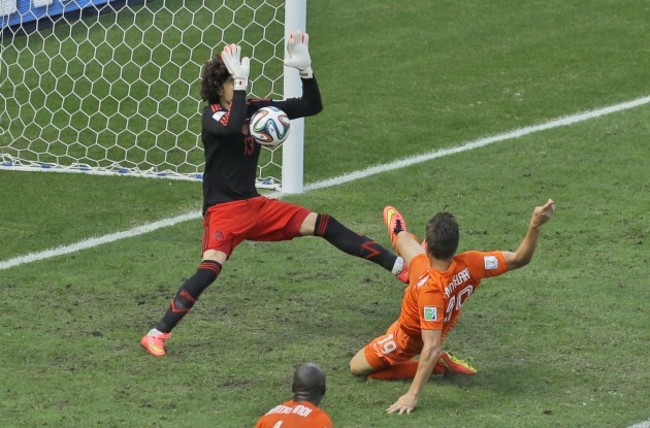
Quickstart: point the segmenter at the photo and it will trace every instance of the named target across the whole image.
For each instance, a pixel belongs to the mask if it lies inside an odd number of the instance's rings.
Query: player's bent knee
[[[210,260],[215,261],[223,265],[228,259],[228,254],[218,250],[216,250],[210,249],[212,250],[207,250],[203,252],[202,256],[202,260]]]
[[[303,221],[300,227],[299,232],[301,235],[306,236],[314,235],[315,231],[318,214],[312,211]]]
[[[362,349],[350,360],[349,365],[351,374],[355,376],[366,376],[374,371],[373,369],[367,361],[363,349]]]
[[[361,368],[357,366],[354,366],[352,362],[350,364],[350,371],[352,375],[359,377],[364,377],[370,375],[374,370],[371,368]]]
[[[355,365],[354,362],[354,360],[351,360],[349,364],[351,374],[355,376],[360,376],[362,375],[360,371]]]

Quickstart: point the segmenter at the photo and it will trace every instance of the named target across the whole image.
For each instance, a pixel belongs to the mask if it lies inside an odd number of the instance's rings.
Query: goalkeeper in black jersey
[[[282,110],[292,119],[314,115],[323,110],[319,88],[313,73],[308,46],[308,34],[294,31],[288,39],[286,65],[298,69],[302,83],[303,97],[276,101],[265,99],[245,99],[250,69],[249,57],[241,57],[241,47],[232,43],[225,46],[219,57],[215,56],[203,65],[201,95],[207,103],[202,116],[202,138],[205,156],[205,169],[203,177],[203,201],[204,229],[201,260],[196,273],[180,287],[159,323],[142,338],[141,344],[151,354],[158,357],[166,355],[165,340],[171,336],[171,331],[191,309],[203,291],[215,281],[236,246],[245,240],[258,241],[281,241],[303,236],[317,236],[323,238],[342,251],[378,264],[395,274],[404,282],[408,282],[408,276],[402,259],[369,238],[352,231],[327,214],[318,214],[300,206],[260,195],[256,188],[257,164],[261,147],[248,133],[248,121],[253,113],[263,106],[275,106]]]

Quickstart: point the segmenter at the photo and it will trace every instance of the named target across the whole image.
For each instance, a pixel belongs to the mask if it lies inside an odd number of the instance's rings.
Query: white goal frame
[[[7,18],[11,12],[18,13],[10,4],[13,0],[2,0],[3,7],[0,11],[3,27],[0,51],[0,169],[18,171],[51,171],[188,180],[201,180],[203,170],[202,144],[200,140],[200,116],[204,103],[200,98],[200,66],[225,43],[241,43],[243,54],[252,57],[250,96],[281,98],[301,96],[302,90],[298,72],[282,65],[287,37],[291,30],[306,31],[306,0],[150,0],[141,6],[126,6],[74,20],[61,16],[48,28],[7,36]],[[289,137],[280,149],[263,149],[258,168],[258,187],[277,190],[287,193],[302,193],[303,187],[304,119],[293,120]],[[178,80],[159,83],[151,77],[162,59],[177,66]],[[150,12],[156,33],[152,36],[147,33],[149,27],[137,28],[138,8],[149,8],[157,12]],[[185,44],[185,32],[199,34],[200,41]],[[131,90],[147,79],[147,89],[134,96]],[[166,117],[161,106],[172,108],[175,102],[180,106]],[[170,22],[156,28],[159,12]],[[108,86],[108,93],[93,95],[94,88]],[[94,49],[93,57],[85,62],[81,54]],[[231,26],[224,25],[220,20],[232,14]],[[171,94],[180,87],[188,91],[181,96]],[[43,4],[43,0],[31,0],[33,7]],[[106,0],[101,12],[110,7],[111,0]],[[157,33],[162,46],[153,45]],[[99,67],[102,73],[88,78]],[[177,40],[178,49],[167,40]],[[109,37],[119,40],[112,46]],[[233,34],[241,35],[241,40],[233,39]],[[262,39],[246,39],[251,34]],[[192,13],[189,3],[198,8]],[[136,74],[138,80],[126,80]],[[152,104],[159,106],[150,112]],[[65,74],[57,74],[64,67]],[[111,74],[119,76],[111,81]],[[125,105],[129,112],[120,110]]]

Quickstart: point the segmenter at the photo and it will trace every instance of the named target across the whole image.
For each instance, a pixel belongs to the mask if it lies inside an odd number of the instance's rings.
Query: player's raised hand
[[[531,220],[531,227],[536,228],[540,227],[550,219],[553,215],[555,211],[555,203],[552,199],[548,199],[548,201],[544,205],[536,207],[533,212]]]
[[[301,78],[313,78],[313,71],[311,67],[311,58],[309,52],[309,35],[300,31],[294,31],[290,33],[287,45],[287,56],[285,60],[285,64],[286,66],[298,69]]]
[[[246,90],[248,84],[248,80],[250,72],[250,59],[246,57],[241,58],[241,46],[234,44],[227,44],[221,53],[221,58],[234,80],[234,90]]]

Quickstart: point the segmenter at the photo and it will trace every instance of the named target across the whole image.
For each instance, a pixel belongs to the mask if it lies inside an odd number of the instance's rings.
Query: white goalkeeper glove
[[[309,39],[309,34],[298,31],[294,31],[289,35],[289,39],[287,45],[287,57],[284,62],[286,66],[298,69],[301,78],[313,78],[313,71],[311,67],[311,60],[308,47]]]
[[[246,57],[241,58],[241,46],[234,44],[230,44],[225,46],[221,54],[221,58],[234,80],[234,90],[246,90],[248,85],[248,80],[250,72],[250,59]]]

